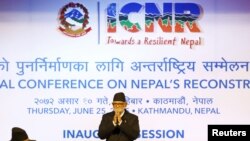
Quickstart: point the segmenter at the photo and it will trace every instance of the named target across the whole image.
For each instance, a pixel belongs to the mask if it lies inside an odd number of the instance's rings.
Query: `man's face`
[[[127,105],[127,103],[122,101],[115,101],[112,103],[114,111],[119,112],[123,112]]]

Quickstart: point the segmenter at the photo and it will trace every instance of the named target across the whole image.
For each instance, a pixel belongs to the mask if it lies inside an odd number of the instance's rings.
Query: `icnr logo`
[[[192,3],[163,3],[163,10],[160,9],[156,3],[145,3],[145,5],[138,3],[132,2],[134,3],[129,3],[120,8],[119,14],[119,18],[117,18],[117,11],[118,7],[116,3],[112,3],[108,6],[107,11],[107,32],[111,33],[115,33],[117,30],[117,20],[120,24],[126,31],[133,32],[137,32],[141,31],[150,32],[154,32],[154,26],[156,21],[163,32],[184,32],[185,27],[191,32],[202,32],[198,26],[197,21],[201,16],[202,8],[198,4]],[[144,18],[145,16],[145,23],[131,22],[129,19],[129,14],[136,13],[140,14],[143,9],[145,13]],[[145,30],[142,29],[141,24],[145,24]]]

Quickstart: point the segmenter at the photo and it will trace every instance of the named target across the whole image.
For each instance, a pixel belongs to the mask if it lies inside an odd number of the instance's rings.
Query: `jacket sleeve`
[[[101,122],[99,126],[99,128],[98,135],[100,139],[105,139],[109,137],[112,133],[115,128],[115,125],[114,127],[112,120],[113,122],[113,117],[111,117],[107,115],[103,115],[102,118]]]
[[[134,115],[133,116],[129,116],[128,118],[123,120],[122,124],[120,125],[120,129],[123,133],[127,135],[127,136],[130,140],[134,140],[139,137],[140,130],[139,125],[139,121],[138,116]]]

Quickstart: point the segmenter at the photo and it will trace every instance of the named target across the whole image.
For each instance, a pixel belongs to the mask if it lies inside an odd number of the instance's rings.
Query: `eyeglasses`
[[[119,103],[114,103],[113,101],[112,105],[115,106],[122,106],[126,103],[123,102]]]

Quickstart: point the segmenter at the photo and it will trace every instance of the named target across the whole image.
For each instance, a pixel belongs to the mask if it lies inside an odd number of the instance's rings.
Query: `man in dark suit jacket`
[[[129,112],[125,109],[127,105],[124,93],[120,92],[116,93],[113,99],[113,111],[105,114],[102,117],[101,124],[100,122],[98,136],[102,139],[106,139],[106,141],[132,141],[138,138],[139,136],[139,132],[140,132],[138,116],[135,115]]]

